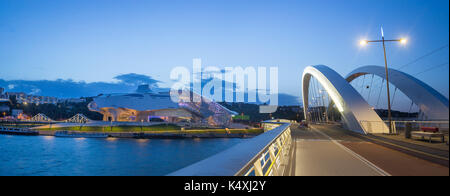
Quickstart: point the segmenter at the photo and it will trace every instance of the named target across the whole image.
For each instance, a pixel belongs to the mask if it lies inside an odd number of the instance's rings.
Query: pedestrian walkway
[[[292,164],[288,175],[303,176],[371,176],[390,175],[365,159],[326,135],[321,132],[317,129],[313,128],[308,130],[294,129],[292,133],[294,145],[293,151]]]
[[[419,176],[449,176],[449,168],[403,152],[374,143],[361,136],[357,136],[338,127],[326,125],[313,125],[309,128],[302,128],[292,127],[293,148],[291,154],[291,160],[288,166],[285,175],[296,176],[354,176],[362,175],[364,176],[387,175],[404,176],[408,175]]]

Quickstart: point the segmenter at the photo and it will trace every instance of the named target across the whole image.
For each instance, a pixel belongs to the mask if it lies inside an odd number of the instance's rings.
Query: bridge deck
[[[288,175],[303,176],[349,176],[347,175],[356,176],[356,175],[371,176],[384,175],[384,173],[375,167],[363,160],[356,154],[346,148],[337,141],[331,139],[317,129],[313,128],[308,130],[293,129],[292,135],[294,141],[294,145],[291,169],[290,170]],[[358,138],[348,137],[348,139],[359,142]],[[346,137],[346,135],[339,135],[342,137]]]
[[[448,175],[449,171],[448,167],[446,167],[399,152],[361,139],[348,134],[338,127],[314,125],[309,129],[292,128],[293,148],[291,160],[284,175],[297,176],[323,175],[330,176],[351,176],[362,175],[366,176],[381,175]]]

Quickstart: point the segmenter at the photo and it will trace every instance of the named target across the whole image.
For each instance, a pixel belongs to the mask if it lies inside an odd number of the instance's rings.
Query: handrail
[[[274,164],[276,169],[279,167],[282,161],[281,159],[281,155],[289,150],[291,143],[290,123],[286,123],[274,121],[265,121],[262,123],[273,124],[277,124],[280,126],[288,124],[289,125],[281,135],[276,138],[267,145],[250,161],[238,172],[234,175],[239,176],[262,176],[279,175],[279,173],[274,170]],[[269,162],[270,164],[266,171],[264,170]],[[266,155],[269,154],[269,157]],[[263,164],[260,163],[263,162]]]
[[[436,124],[440,127],[443,127],[440,125],[446,125],[445,129],[446,128],[448,128],[449,122],[450,121],[435,120],[437,121],[429,120],[425,121],[415,120],[409,120],[411,121],[403,120],[395,120],[391,122],[391,125],[393,133],[398,133],[397,128],[397,127],[402,125],[406,126],[407,123],[422,125],[425,124]],[[360,121],[361,125],[367,128],[367,127],[371,127],[371,125],[375,123],[375,124],[384,123],[388,124],[390,122],[388,121],[381,121],[383,122],[375,121]],[[369,133],[371,133],[370,128],[368,132]],[[386,132],[389,130],[382,130]]]
[[[254,175],[258,176],[269,175],[279,175],[279,171],[277,171],[283,161],[282,155],[286,155],[291,146],[290,123],[270,122],[266,121],[262,123],[278,124],[279,126],[255,137],[242,142],[224,151],[196,163],[169,174],[169,176],[247,176]]]
[[[444,124],[447,123],[448,125],[449,121],[441,120],[424,120],[426,121],[420,120],[392,120],[392,122],[405,123],[410,123],[408,122],[413,123],[440,123]],[[362,122],[380,122],[378,121],[370,121],[362,120],[364,121],[359,121]],[[387,123],[390,121],[385,120],[383,122]]]

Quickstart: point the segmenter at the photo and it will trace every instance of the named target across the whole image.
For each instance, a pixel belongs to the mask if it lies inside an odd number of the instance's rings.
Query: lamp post
[[[324,110],[325,114],[325,120],[327,124],[329,120],[328,117],[328,108],[329,107],[325,106],[324,93],[325,92],[327,91],[323,90],[320,90],[319,92],[321,96],[322,103],[324,107],[325,111]]]
[[[368,44],[369,43],[379,43],[381,42],[383,46],[384,55],[385,67],[386,82],[387,90],[388,111],[389,131],[390,135],[392,132],[392,119],[391,112],[390,93],[389,86],[388,69],[386,53],[386,46],[385,42],[399,42],[402,44],[406,44],[407,40],[403,38],[399,39],[386,40],[384,37],[384,32],[382,27],[381,26],[381,31],[382,39],[380,40],[364,40],[360,41],[360,45],[364,46]]]
[[[316,102],[317,106],[316,107],[317,111],[318,119],[319,122],[323,122],[323,114],[321,108],[321,97],[319,96],[316,97]],[[319,93],[320,95],[320,90]]]

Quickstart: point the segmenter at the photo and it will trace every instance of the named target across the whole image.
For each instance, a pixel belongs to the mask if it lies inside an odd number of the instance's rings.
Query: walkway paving
[[[389,175],[366,160],[339,143],[339,142],[331,139],[326,135],[314,128],[309,130],[293,129],[292,133],[294,144],[292,163],[291,168],[288,175],[303,176],[370,176]],[[353,141],[362,141],[356,138],[351,138]]]
[[[449,168],[388,148],[369,142],[363,138],[356,137],[337,127],[315,125],[308,129],[292,128],[293,147],[291,162],[285,175],[306,176],[353,176],[362,175],[366,176],[381,175],[412,175],[416,176],[421,175],[440,175],[449,176]]]

